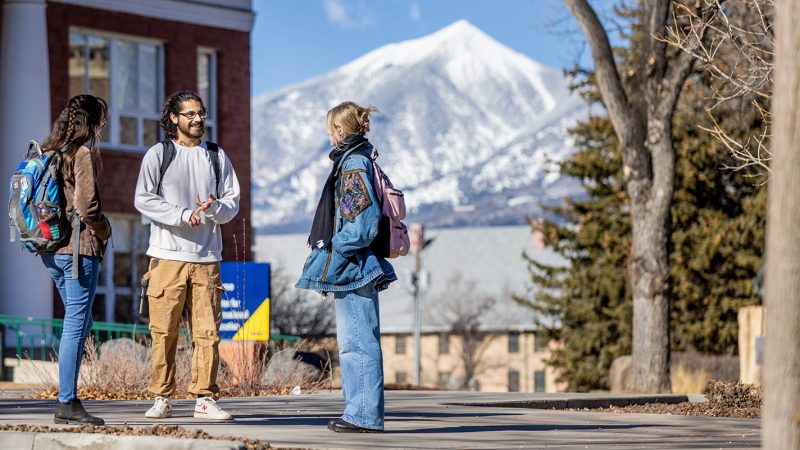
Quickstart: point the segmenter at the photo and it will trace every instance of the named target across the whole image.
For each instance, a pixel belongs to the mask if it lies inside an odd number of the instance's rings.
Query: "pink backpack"
[[[394,187],[388,177],[381,169],[375,160],[377,153],[372,159],[373,171],[373,189],[381,209],[381,216],[378,233],[370,246],[376,255],[386,258],[394,258],[406,255],[410,247],[410,242],[406,225],[401,222],[405,217],[406,210],[403,192]]]

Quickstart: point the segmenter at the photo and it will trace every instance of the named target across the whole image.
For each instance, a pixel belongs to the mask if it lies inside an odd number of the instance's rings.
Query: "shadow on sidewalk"
[[[417,434],[440,433],[470,433],[491,432],[514,431],[590,431],[617,430],[659,426],[660,428],[669,427],[672,425],[606,425],[602,424],[598,425],[515,425],[459,426],[432,428],[425,428],[410,430],[391,430],[391,423],[386,423],[389,428],[386,432],[388,434]]]
[[[416,417],[425,418],[440,418],[477,417],[490,417],[513,416],[517,416],[524,415],[521,413],[460,413],[438,412],[385,412],[385,418],[394,417],[399,417],[412,418]]]

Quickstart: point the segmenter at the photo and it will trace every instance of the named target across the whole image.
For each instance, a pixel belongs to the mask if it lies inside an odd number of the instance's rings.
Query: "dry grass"
[[[676,394],[700,394],[704,392],[711,377],[710,372],[704,369],[700,369],[692,370],[683,365],[679,365],[672,370],[670,376],[672,388],[672,392]]]
[[[120,345],[108,352],[104,345],[101,352],[91,336],[87,339],[78,387],[78,397],[82,399],[105,400],[135,400],[150,399],[154,396],[148,391],[151,375],[150,345]],[[221,364],[217,379],[221,397],[233,397],[289,394],[298,384],[303,392],[313,392],[331,387],[331,378],[305,381],[292,372],[268,380],[264,377],[271,354],[264,345],[258,352],[235,352],[235,357],[226,364]],[[191,398],[187,391],[191,375],[192,346],[189,341],[180,341],[176,357],[176,391],[172,398]],[[42,364],[32,361],[35,375],[40,381],[40,389],[29,397],[44,399],[56,399],[58,392],[58,377],[46,370]],[[249,343],[242,343],[242,350]]]

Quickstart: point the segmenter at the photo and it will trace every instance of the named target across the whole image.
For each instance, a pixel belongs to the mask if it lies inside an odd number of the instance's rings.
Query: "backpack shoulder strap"
[[[167,139],[161,142],[163,147],[161,164],[156,193],[158,194],[161,190],[162,182],[164,175],[175,156],[176,151],[174,143],[171,139]]]
[[[217,198],[219,198],[219,191],[220,173],[221,171],[219,159],[219,147],[217,143],[206,141],[207,149],[212,165],[215,175],[216,183],[215,185]]]

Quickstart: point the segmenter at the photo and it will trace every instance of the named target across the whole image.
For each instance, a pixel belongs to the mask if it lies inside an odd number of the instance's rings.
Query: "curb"
[[[498,402],[447,403],[447,405],[462,406],[469,406],[515,408],[548,409],[562,410],[567,409],[590,409],[649,404],[653,403],[670,404],[675,404],[687,402],[700,402],[706,399],[702,396],[697,396],[666,394],[626,397],[596,397],[564,399],[544,399]]]
[[[125,436],[90,433],[62,433],[56,432],[46,433],[1,431],[0,436],[0,448],[6,449],[45,450],[73,450],[77,448],[103,449],[110,448],[120,450],[244,450],[245,446],[241,442],[221,440],[160,437],[152,436]]]

